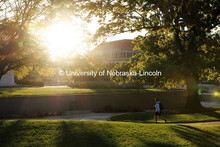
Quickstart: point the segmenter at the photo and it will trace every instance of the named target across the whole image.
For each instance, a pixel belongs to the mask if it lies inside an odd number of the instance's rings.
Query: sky
[[[117,36],[107,37],[109,38],[105,41],[112,41],[126,39],[133,39],[137,36],[141,34],[143,35],[144,34],[139,32],[133,33],[126,32],[126,33],[115,35]],[[96,30],[97,30],[99,26],[98,21],[98,19],[94,18],[93,21],[92,20],[90,24],[87,24],[92,27],[89,27],[89,31],[94,34]]]

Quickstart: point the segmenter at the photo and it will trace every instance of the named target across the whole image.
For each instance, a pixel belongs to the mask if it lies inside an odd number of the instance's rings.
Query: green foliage
[[[131,106],[124,107],[120,107],[108,105],[107,105],[104,107],[99,109],[93,110],[93,112],[100,113],[108,113],[123,112],[143,112],[144,110],[137,107]]]
[[[31,80],[33,81],[25,80],[20,80],[15,82],[20,85],[31,86],[35,86],[40,87],[44,86],[44,82],[40,81],[35,81]]]
[[[96,37],[104,37],[110,34],[114,34],[126,32],[141,31],[146,31],[146,36],[139,36],[136,40],[136,49],[140,51],[140,55],[137,55],[136,59],[131,60],[132,68],[143,66],[154,66],[159,64],[168,69],[165,73],[171,69],[175,70],[175,74],[181,73],[182,78],[190,74],[197,75],[201,75],[202,70],[215,68],[214,72],[218,73],[219,67],[219,58],[218,54],[220,53],[219,45],[219,36],[218,31],[214,31],[219,25],[220,16],[219,15],[219,2],[215,0],[205,1],[168,1],[164,0],[160,1],[155,1],[151,0],[145,1],[106,1],[100,0],[95,2],[85,1],[82,5],[82,10],[88,14],[84,17],[89,19],[93,16],[98,16],[101,27],[97,32]],[[167,73],[166,78],[173,79],[173,76],[169,77]],[[215,74],[215,78],[220,77]],[[168,65],[172,66],[170,68],[166,66]],[[177,80],[181,78],[177,76]]]
[[[115,66],[107,63],[104,63],[95,57],[92,52],[89,52],[88,54],[76,56],[67,60],[65,58],[65,61],[68,61],[62,64],[59,65],[63,66],[61,68],[65,71],[82,72],[90,71],[99,72],[105,70],[109,70]],[[68,78],[74,85],[74,82],[81,81],[109,81],[110,79],[110,77],[108,76],[101,76],[97,75],[96,77],[90,76],[75,76],[65,77]]]
[[[46,50],[45,51],[46,47],[42,45],[40,40],[36,33],[39,29],[37,25],[41,23],[45,19],[50,7],[48,2],[41,0],[33,1],[35,0],[20,0],[16,1],[0,1],[0,31],[1,35],[0,40],[0,77],[6,73],[11,70],[17,69],[17,73],[19,78],[21,78],[26,75],[29,68],[34,66],[40,67],[44,67],[46,62],[48,58]],[[23,68],[20,71],[19,68]]]
[[[147,33],[143,36],[140,36],[135,39],[136,44],[135,49],[140,51],[135,57],[131,58],[129,63],[126,66],[123,62],[121,66],[116,66],[114,70],[119,70],[130,65],[129,70],[140,70],[138,69],[152,70],[156,68],[162,71],[163,77],[120,77],[113,79],[118,83],[132,81],[136,81],[150,85],[170,88],[175,87],[180,84],[186,84],[189,91],[187,105],[190,107],[197,105],[199,108],[199,101],[197,93],[198,85],[198,80],[213,80],[215,79],[220,80],[220,56],[220,37],[219,33],[220,17],[220,1],[216,0],[187,0],[183,1],[167,0],[145,0],[138,1],[124,0],[106,1],[102,0],[92,1],[88,0],[81,3],[81,10],[88,15],[84,15],[86,19],[92,19],[92,17],[98,17],[100,26],[94,37],[97,40],[113,35],[126,32],[134,32],[141,31]]]

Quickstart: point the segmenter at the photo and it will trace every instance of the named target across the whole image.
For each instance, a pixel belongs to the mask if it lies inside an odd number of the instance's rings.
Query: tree
[[[146,35],[137,37],[135,49],[139,50],[141,52],[134,57],[133,56],[128,64],[130,70],[147,69],[151,70],[157,67],[164,72],[162,77],[148,78],[143,78],[135,79],[144,82],[148,82],[152,85],[169,85],[183,83],[185,82],[187,86],[187,103],[186,107],[191,108],[201,108],[199,98],[197,93],[199,80],[203,78],[214,79],[220,80],[219,73],[220,59],[219,34],[220,16],[220,0],[186,0],[182,1],[170,0],[100,0],[93,1],[87,0],[79,0],[72,4],[81,8],[81,14],[84,13],[84,18],[89,21],[94,17],[98,17],[99,19],[100,26],[95,36],[97,38],[102,38],[111,35],[127,32],[141,31],[146,33]],[[129,76],[126,80],[133,80]]]
[[[50,6],[47,0],[11,0],[9,1],[0,1],[0,60],[0,78],[10,70],[18,69],[22,67],[27,69],[26,67],[40,66],[44,65],[47,58],[48,60],[47,54],[45,50],[46,48],[40,44],[40,40],[37,37],[36,32],[37,28],[36,24],[39,24],[43,20],[45,20],[47,15],[49,12]]]
[[[69,61],[67,58],[67,62],[61,65],[64,67],[60,67],[65,71],[69,71],[82,72],[90,71],[99,72],[105,70],[105,71],[110,69],[114,67],[114,65],[108,63],[104,63],[103,61],[98,58],[97,57],[93,52],[89,51],[88,50],[87,54],[82,55],[78,55],[69,59]],[[90,76],[73,76],[71,77],[71,81],[85,81],[102,80],[110,80],[109,76],[101,76],[97,75],[96,77]],[[64,65],[66,66],[63,66]]]

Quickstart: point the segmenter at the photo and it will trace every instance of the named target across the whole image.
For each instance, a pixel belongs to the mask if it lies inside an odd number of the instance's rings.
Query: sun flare
[[[45,35],[49,50],[52,58],[59,56],[65,57],[65,56],[77,54],[79,51],[79,47],[82,42],[82,35],[83,35],[79,28],[79,26],[74,25],[70,23],[64,22],[59,22],[61,23],[54,24],[48,27],[46,33],[45,31]]]

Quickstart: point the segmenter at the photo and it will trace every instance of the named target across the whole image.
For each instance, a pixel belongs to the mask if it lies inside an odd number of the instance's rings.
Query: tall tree
[[[42,65],[45,61],[47,57],[46,55],[45,48],[41,45],[39,40],[36,36],[36,24],[41,22],[44,18],[45,20],[49,11],[50,5],[47,0],[11,0],[7,1],[3,0],[5,1],[0,1],[0,78],[10,70],[17,69],[23,66],[35,66]]]
[[[198,89],[198,81],[202,78],[216,79],[220,80],[219,74],[220,64],[219,30],[220,20],[220,0],[136,0],[98,0],[94,1],[88,0],[79,0],[73,3],[73,7],[81,7],[81,16],[82,16],[89,21],[94,17],[98,17],[100,25],[95,37],[100,38],[121,33],[128,32],[142,31],[147,35],[136,38],[136,44],[135,48],[141,52],[130,60],[129,65],[124,64],[115,68],[118,69],[126,67],[131,70],[160,68],[163,72],[163,77],[148,78],[136,77],[136,79],[147,84],[158,84],[169,85],[173,83],[181,83],[185,82],[187,86],[187,103],[186,107],[191,108],[199,108],[201,107],[197,91]],[[117,79],[123,81],[132,79],[130,76],[125,79]]]

